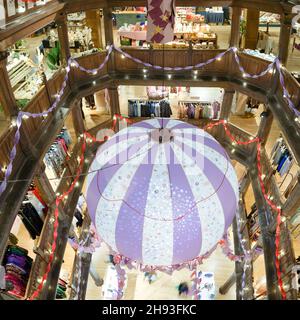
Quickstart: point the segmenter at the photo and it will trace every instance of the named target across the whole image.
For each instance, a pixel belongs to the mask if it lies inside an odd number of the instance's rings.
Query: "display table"
[[[205,21],[206,23],[210,23],[223,24],[224,22],[224,12],[214,12],[202,11],[199,13],[205,17]]]

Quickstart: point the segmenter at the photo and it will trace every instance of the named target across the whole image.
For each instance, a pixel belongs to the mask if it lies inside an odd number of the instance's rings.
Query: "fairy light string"
[[[204,129],[209,130],[217,126],[222,125],[226,134],[230,139],[230,140],[238,145],[247,145],[253,143],[257,143],[257,163],[258,173],[261,189],[268,204],[271,208],[277,212],[276,242],[276,268],[279,286],[283,300],[286,299],[286,293],[283,287],[282,276],[280,268],[280,254],[279,250],[280,244],[280,225],[282,221],[281,218],[281,208],[276,206],[276,205],[267,194],[266,191],[262,176],[261,155],[261,141],[258,137],[250,139],[247,141],[242,141],[235,139],[228,128],[226,120],[221,120],[215,123],[208,124]],[[38,287],[28,299],[33,300],[37,298],[42,290],[50,272],[56,248],[58,233],[57,235],[58,225],[58,217],[59,213],[58,208],[59,204],[72,192],[82,172],[84,163],[84,155],[87,147],[87,143],[103,143],[108,139],[107,135],[103,140],[98,140],[92,135],[85,131],[82,138],[82,143],[80,160],[76,176],[68,190],[61,195],[57,197],[55,202],[56,206],[54,212],[53,241],[51,251],[45,273],[42,278],[42,280]],[[117,299],[121,299],[121,291],[124,286],[124,280],[125,272],[119,264],[124,263],[132,268],[134,263],[127,258],[123,257],[119,254],[115,254],[121,258],[116,261],[116,269],[118,276],[118,292]],[[229,246],[228,240],[228,236],[225,235],[223,239],[219,241],[223,251],[231,260],[235,261],[248,260],[247,255],[238,256],[234,255]],[[176,266],[176,270],[180,270],[183,267],[189,267],[191,270],[205,258],[210,257],[211,251],[205,255],[187,263],[182,266]],[[114,131],[118,119],[121,120],[125,119],[126,123],[130,120],[116,114],[113,118],[113,129]],[[138,264],[140,270],[158,270],[163,271],[165,269],[148,266],[144,266]],[[173,269],[170,269],[171,274]]]
[[[274,73],[275,67],[278,72],[280,83],[283,89],[283,98],[286,100],[289,107],[296,115],[295,121],[300,123],[299,119],[300,113],[291,99],[286,86],[283,73],[283,67],[280,62],[278,57],[267,66],[265,70],[257,74],[251,74],[247,73],[242,65],[238,55],[238,50],[236,47],[232,47],[205,62],[199,63],[193,66],[179,67],[164,67],[144,62],[139,59],[132,56],[120,48],[113,45],[107,46],[107,54],[103,62],[96,68],[89,69],[82,66],[73,58],[69,58],[66,68],[65,67],[66,73],[61,88],[56,96],[55,100],[49,109],[40,113],[35,113],[19,111],[16,121],[12,121],[12,126],[17,128],[14,137],[13,146],[9,152],[9,159],[8,164],[5,170],[4,178],[0,185],[0,197],[5,190],[6,190],[8,181],[13,169],[13,163],[15,159],[17,151],[17,146],[20,140],[20,131],[23,119],[42,117],[46,116],[57,107],[63,95],[69,79],[69,74],[72,67],[92,75],[97,75],[100,70],[102,70],[109,60],[112,52],[114,50],[126,58],[128,58],[137,63],[149,68],[166,71],[182,71],[198,69],[202,68],[207,65],[216,61],[220,61],[227,53],[233,52],[235,60],[243,77],[246,77],[256,79],[265,75],[269,72]]]

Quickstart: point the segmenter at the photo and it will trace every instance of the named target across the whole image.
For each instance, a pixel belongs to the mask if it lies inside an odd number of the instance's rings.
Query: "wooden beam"
[[[280,14],[283,13],[283,9],[281,5],[281,2],[277,0],[233,0],[233,5],[236,6],[243,8],[258,9],[261,11],[263,11]]]

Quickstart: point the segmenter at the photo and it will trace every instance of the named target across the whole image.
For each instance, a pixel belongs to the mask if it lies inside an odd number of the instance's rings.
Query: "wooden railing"
[[[105,50],[102,52],[94,53],[90,55],[86,56],[83,56],[76,59],[79,64],[83,67],[87,69],[94,69],[100,66],[103,62],[107,54]],[[78,69],[79,68],[73,68],[72,71],[72,79],[77,82],[82,81],[80,80],[85,80],[89,77],[101,76],[107,74],[108,72],[107,65],[105,65],[103,69],[98,72],[97,75],[91,75]]]
[[[172,50],[142,49],[124,48],[124,51],[141,60],[152,64],[163,65],[171,67],[179,66],[192,65],[199,63],[204,62],[222,52],[221,50]],[[253,79],[244,78],[237,67],[232,53],[227,53],[220,61],[216,61],[197,72],[199,76],[208,74],[222,75],[240,79],[253,84],[267,91],[271,88],[272,80],[272,74],[270,73],[261,78]],[[49,108],[54,99],[55,94],[57,94],[60,89],[65,76],[65,70],[61,69],[43,86],[34,98],[30,101],[25,110],[31,112],[40,112]],[[13,145],[15,128],[10,128],[0,139],[0,164],[3,169],[6,166],[9,158],[9,154]],[[239,54],[241,63],[247,72],[252,74],[262,72],[270,62],[244,54]],[[140,72],[143,66],[134,62],[127,58],[122,58],[121,54],[114,54],[116,72]],[[284,75],[287,88],[295,105],[299,107],[300,101],[300,85],[289,73],[284,70]],[[81,57],[77,59],[80,65],[86,68],[96,68],[105,60],[106,52],[100,52]],[[78,84],[82,81],[88,81],[100,75],[104,75],[108,73],[108,67],[107,65],[96,75],[90,75],[73,67],[70,76],[71,80]],[[24,126],[29,136],[33,139],[35,135],[41,127],[41,118],[35,119],[28,119],[24,121]],[[240,134],[239,129],[233,128],[235,134],[241,139],[243,139],[243,133]],[[65,95],[69,94],[70,86],[66,87]],[[22,152],[18,145],[17,158]],[[252,145],[244,147],[244,149],[250,151]],[[0,178],[4,174],[0,171]]]

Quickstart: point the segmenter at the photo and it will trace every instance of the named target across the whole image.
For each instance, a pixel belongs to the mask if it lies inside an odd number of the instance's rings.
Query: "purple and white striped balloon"
[[[223,236],[232,222],[236,212],[238,200],[238,180],[234,169],[226,152],[216,140],[206,132],[184,122],[163,118],[158,118],[140,122],[122,130],[100,147],[90,169],[93,173],[88,176],[87,201],[89,212],[100,236],[114,251],[146,265],[161,266],[169,266],[189,261],[210,251]]]

